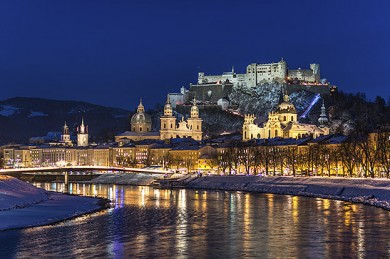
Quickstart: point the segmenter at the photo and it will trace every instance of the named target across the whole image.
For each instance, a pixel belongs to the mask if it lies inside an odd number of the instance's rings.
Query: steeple
[[[80,126],[79,129],[79,133],[81,134],[85,134],[86,132],[86,128],[84,124],[84,120],[82,116],[82,121]]]
[[[321,108],[321,112],[320,116],[318,120],[319,123],[321,128],[325,127],[327,125],[328,121],[328,119],[326,115],[326,109],[324,104],[324,100],[323,100]]]
[[[82,121],[80,126],[78,127],[77,140],[77,145],[80,146],[88,146],[88,125],[87,127],[84,123],[84,119],[82,116]]]

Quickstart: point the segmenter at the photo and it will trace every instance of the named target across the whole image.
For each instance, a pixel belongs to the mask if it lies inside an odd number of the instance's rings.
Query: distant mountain
[[[129,117],[131,112],[123,109],[106,107],[78,101],[65,101],[34,98],[26,98],[18,97],[0,101],[0,144],[13,142],[18,143],[27,143],[30,137],[34,137],[43,136],[52,131],[57,132],[61,131],[64,123],[66,121],[72,133],[75,131],[83,116],[88,128],[93,141],[104,141],[109,139],[113,139],[114,134],[129,129]]]

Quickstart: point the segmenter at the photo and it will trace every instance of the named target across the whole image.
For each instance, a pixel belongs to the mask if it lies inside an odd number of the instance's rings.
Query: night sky
[[[387,99],[390,94],[389,81],[390,35],[390,1],[360,1],[356,0],[308,1],[275,0],[259,1],[158,1],[136,0],[112,1],[85,0],[69,1],[38,0],[34,1],[1,0],[0,8],[0,99],[20,96],[83,101],[133,110],[141,96],[148,109],[158,102],[163,103],[168,92],[178,92],[181,86],[196,83],[198,70],[209,74],[220,74],[234,66],[236,71],[243,74],[248,63],[269,63],[284,58],[291,68],[308,68],[310,63],[320,63],[322,76],[345,92],[365,92],[370,100],[379,95]]]

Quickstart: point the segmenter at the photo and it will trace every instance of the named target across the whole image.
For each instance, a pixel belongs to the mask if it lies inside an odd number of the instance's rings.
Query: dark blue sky
[[[19,96],[88,101],[93,103],[130,109],[134,109],[141,96],[148,107],[158,102],[163,103],[167,92],[177,92],[182,85],[187,86],[196,81],[199,68],[207,74],[219,74],[230,69],[233,64],[237,72],[244,72],[246,65],[253,62],[262,63],[277,61],[284,57],[291,68],[308,67],[310,63],[320,63],[322,76],[346,92],[365,92],[370,99],[379,94],[386,99],[390,95],[389,80],[390,36],[390,1],[360,1],[356,0],[308,1],[273,0],[261,1],[159,1],[135,0],[112,1],[84,0],[70,1],[37,0],[33,1],[1,0],[0,5],[0,99]]]

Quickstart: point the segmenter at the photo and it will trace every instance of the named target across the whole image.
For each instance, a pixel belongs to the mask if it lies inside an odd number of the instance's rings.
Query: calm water
[[[78,194],[103,196],[113,200],[113,208],[97,213],[61,223],[52,226],[0,232],[0,258],[14,257],[21,258],[63,257],[94,258],[98,257],[113,258],[143,257],[148,258],[162,257],[219,258],[258,257],[292,257],[331,258],[344,256],[368,258],[383,257],[390,257],[390,229],[389,212],[377,208],[337,201],[290,196],[212,191],[178,190],[160,190],[147,187],[138,187],[106,185],[71,184],[70,191]],[[63,190],[63,184],[51,184],[36,184],[49,190]]]

